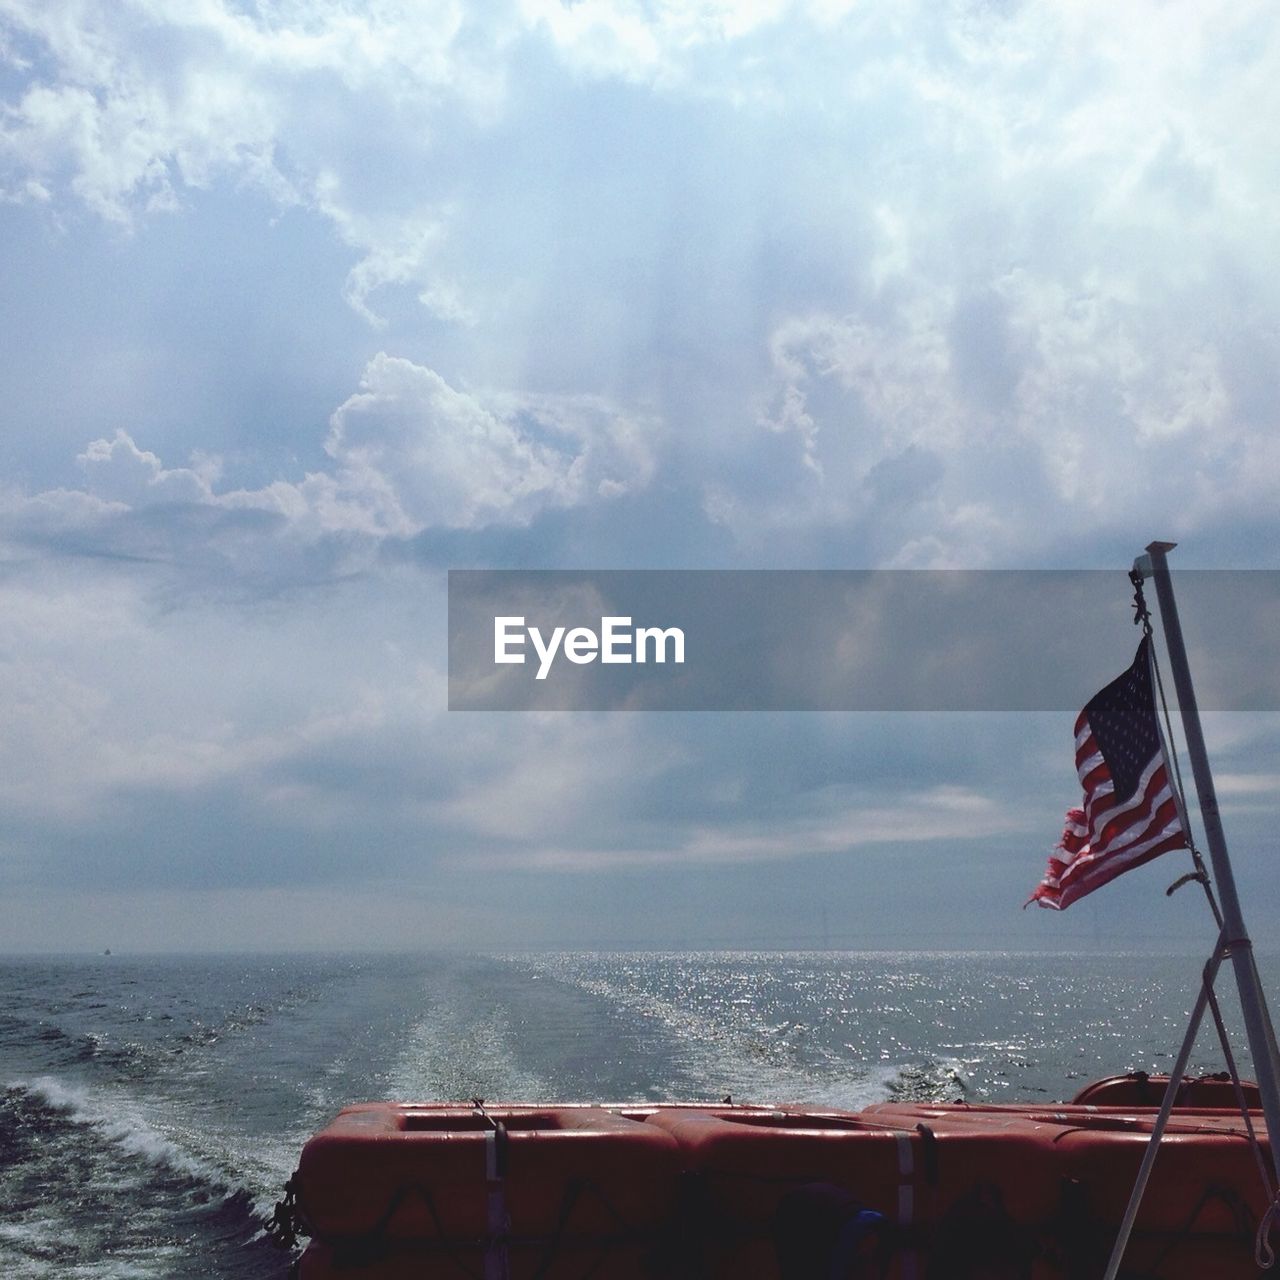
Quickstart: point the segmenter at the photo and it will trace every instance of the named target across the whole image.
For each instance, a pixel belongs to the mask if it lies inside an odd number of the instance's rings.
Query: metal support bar
[[[1162,623],[1209,850],[1223,919],[1223,934],[1233,963],[1245,1027],[1272,1148],[1273,1165],[1280,1181],[1280,1083],[1277,1079],[1277,1052],[1274,1034],[1252,954],[1252,944],[1244,924],[1205,745],[1166,557],[1176,544],[1155,541],[1148,546],[1149,562],[1139,561],[1134,567],[1154,577]]]
[[[1273,1058],[1273,1069],[1277,1082],[1280,1082],[1280,1047],[1278,1047],[1274,1028],[1268,1006],[1264,1000],[1263,1009],[1266,1024],[1267,1036],[1271,1046]],[[1250,957],[1253,968],[1255,982],[1261,991],[1261,978],[1257,969],[1256,956],[1251,953]]]
[[[1209,994],[1209,1008],[1214,1020],[1216,1030],[1230,1077],[1237,1105],[1260,1176],[1269,1203],[1275,1200],[1274,1183],[1258,1141],[1250,1110],[1241,1081],[1216,993],[1210,987]]]
[[[1127,1206],[1103,1280],[1116,1280],[1131,1233],[1150,1177],[1163,1135],[1167,1126],[1210,997],[1210,993],[1220,965],[1227,951],[1227,939],[1225,931],[1220,935],[1214,951],[1204,970],[1202,983],[1179,1053],[1170,1074],[1168,1085]]]

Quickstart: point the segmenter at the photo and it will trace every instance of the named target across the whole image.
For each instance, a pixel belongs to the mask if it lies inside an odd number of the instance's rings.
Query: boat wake
[[[271,1249],[262,1235],[268,1210],[268,1188],[253,1186],[206,1158],[185,1141],[178,1125],[166,1133],[137,1101],[116,1090],[101,1090],[45,1076],[8,1082],[0,1091],[0,1201],[9,1207],[0,1231],[0,1263],[6,1277],[115,1276],[173,1276],[195,1249],[206,1258],[226,1260],[214,1267],[217,1275],[236,1276],[246,1251],[258,1254]],[[264,1275],[261,1256],[255,1269],[244,1274]]]
[[[665,1041],[673,1070],[648,1093],[655,1100],[708,1100],[730,1095],[739,1100],[764,1103],[793,1103],[853,1110],[893,1095],[903,1084],[936,1064],[870,1063],[857,1059],[842,1042],[831,1043],[825,1029],[797,1017],[769,1018],[757,999],[729,983],[721,984],[714,999],[692,998],[689,988],[653,972],[664,965],[662,957],[589,955],[580,952],[506,958],[507,962],[525,971],[584,991],[648,1029],[648,1038]],[[952,1097],[959,1075],[942,1080],[928,1097]]]

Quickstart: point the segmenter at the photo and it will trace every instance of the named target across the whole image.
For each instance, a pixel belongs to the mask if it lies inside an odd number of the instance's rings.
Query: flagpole
[[[1166,557],[1176,544],[1156,541],[1147,546],[1148,555],[1135,561],[1135,569],[1155,582],[1167,648],[1213,870],[1213,874],[1223,918],[1222,935],[1234,967],[1246,1034],[1258,1083],[1276,1174],[1280,1181],[1280,1085],[1276,1077],[1277,1053],[1275,1040],[1252,953],[1252,944],[1245,926],[1227,848]]]

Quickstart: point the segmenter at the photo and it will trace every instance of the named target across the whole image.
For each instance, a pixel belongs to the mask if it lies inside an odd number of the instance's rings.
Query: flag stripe
[[[1168,787],[1167,774],[1160,758],[1156,757],[1149,763],[1140,780],[1138,789],[1128,801],[1117,803],[1108,779],[1105,795],[1100,789],[1086,804],[1085,823],[1091,842],[1108,844],[1131,823],[1158,805],[1163,794],[1173,795]]]
[[[1155,809],[1107,844],[1103,853],[1091,846],[1069,862],[1063,878],[1068,879],[1085,873],[1101,859],[1123,858],[1135,847],[1149,841],[1154,833],[1164,834],[1168,831],[1171,821],[1176,824],[1177,818],[1176,806],[1170,792]]]
[[[1034,898],[1040,906],[1060,910],[1064,909],[1080,898],[1110,882],[1124,872],[1146,863],[1166,852],[1187,846],[1180,827],[1175,833],[1153,844],[1142,858],[1100,865],[1091,876],[1073,884],[1060,892],[1048,892],[1043,885],[1038,888]]]

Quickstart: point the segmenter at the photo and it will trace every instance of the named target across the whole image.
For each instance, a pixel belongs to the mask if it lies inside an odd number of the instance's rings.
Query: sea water
[[[1190,956],[963,953],[574,952],[475,956],[39,958],[0,960],[0,1277],[283,1279],[289,1262],[262,1229],[307,1137],[348,1102],[373,1099],[706,1100],[789,1101],[853,1108],[884,1098],[1001,1101],[1066,1099],[1091,1078],[1136,1069],[1166,1071],[1185,1030],[1203,957]],[[1222,1069],[1223,1056],[1207,1024],[1192,1061],[1196,1072]],[[1223,1001],[1243,1073],[1250,1067],[1233,1000]],[[1263,955],[1259,964],[1272,990],[1280,961]]]

